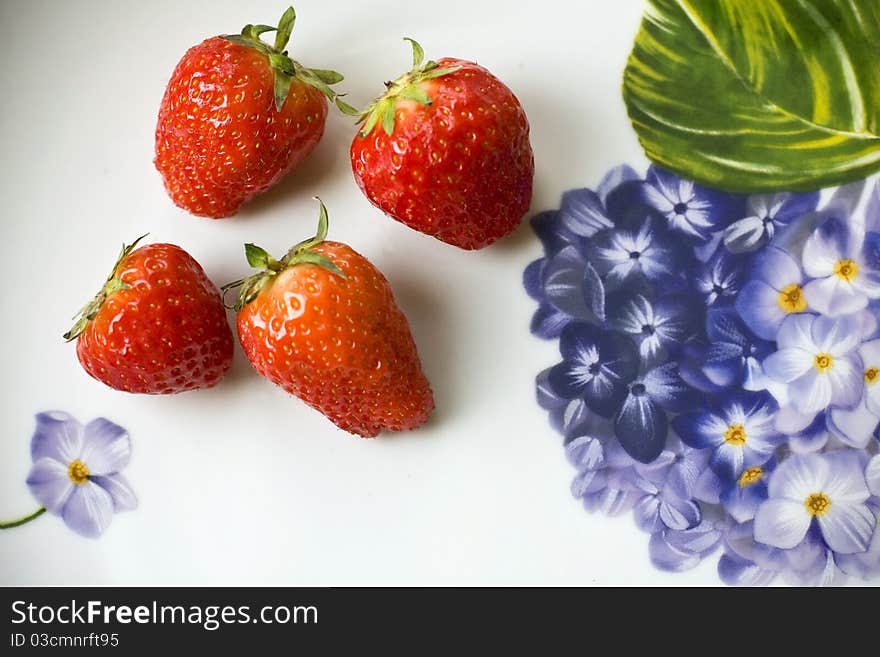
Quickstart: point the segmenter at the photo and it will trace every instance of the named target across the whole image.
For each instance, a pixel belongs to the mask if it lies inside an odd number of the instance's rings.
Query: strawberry
[[[325,240],[328,226],[326,209],[321,202],[317,236],[293,246],[279,261],[254,244],[245,245],[248,262],[261,271],[224,287],[224,291],[241,287],[236,309],[239,340],[248,359],[260,374],[319,411],[343,430],[369,438],[386,429],[396,431],[416,428],[425,422],[434,405],[431,389],[422,369],[407,320],[395,302],[387,280],[368,260],[345,244]]]
[[[125,246],[105,284],[95,298],[79,312],[75,326],[63,337],[69,341],[76,339],[78,360],[88,374],[112,388],[132,393],[167,394],[215,386],[230,368],[233,354],[233,340],[219,292],[200,266],[186,251],[172,244],[151,244],[136,248],[140,238],[130,245]]]
[[[358,120],[365,124],[351,144],[350,154],[355,180],[371,202],[393,218],[417,230],[464,249],[480,249],[513,232],[530,206],[534,166],[527,117],[513,92],[483,67],[468,61],[448,58],[423,63],[424,55],[420,45],[409,38],[413,48],[413,69],[387,85],[387,91],[370,105]]]
[[[155,138],[156,155],[155,165],[163,177],[167,192],[177,205],[196,215],[218,218],[234,215],[244,202],[267,190],[301,162],[315,147],[323,135],[328,99],[335,101],[342,111],[353,112],[329,86],[342,80],[343,76],[333,71],[306,68],[289,58],[285,49],[295,21],[295,13],[292,7],[284,13],[277,28],[263,25],[246,25],[240,34],[210,38],[186,52],[173,72],[160,106]],[[274,46],[261,41],[260,34],[276,30]]]

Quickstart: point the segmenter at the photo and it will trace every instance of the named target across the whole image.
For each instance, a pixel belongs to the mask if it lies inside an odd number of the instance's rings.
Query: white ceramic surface
[[[275,22],[285,6],[280,2],[214,0],[123,2],[2,2],[0,157],[3,241],[2,440],[0,447],[0,518],[17,517],[37,507],[24,483],[30,464],[29,444],[35,411],[59,408],[85,421],[102,414],[130,430],[134,455],[126,474],[139,498],[139,509],[118,515],[100,540],[80,538],[52,516],[0,535],[0,584],[250,585],[591,584],[719,585],[712,558],[686,574],[662,574],[649,561],[646,539],[628,516],[616,519],[586,514],[567,489],[573,473],[543,410],[534,402],[534,374],[556,361],[557,345],[529,335],[529,321],[535,306],[521,288],[522,270],[542,249],[526,223],[510,237],[483,252],[461,252],[385,218],[356,188],[347,159],[353,121],[332,111],[320,146],[298,170],[231,220],[213,221],[192,217],[172,205],[152,164],[155,115],[170,72],[185,50],[208,36],[237,30],[246,22]],[[385,273],[411,325],[438,407],[429,424],[416,432],[368,441],[346,435],[319,414],[259,377],[237,351],[232,372],[216,389],[166,397],[131,396],[110,390],[87,376],[61,337],[71,316],[100,286],[121,243],[143,233],[185,247],[220,284],[246,271],[242,243],[250,240],[278,253],[314,229],[316,193],[330,208],[332,238],[350,243]],[[556,206],[563,189],[593,185],[615,163],[647,164],[626,117],[620,93],[622,69],[642,12],[642,2],[548,0],[537,5],[484,0],[327,2],[299,0],[291,50],[305,64],[341,71],[352,103],[362,105],[411,62],[404,35],[419,39],[429,57],[454,56],[475,60],[496,74],[517,93],[530,119],[536,166],[533,212]]]

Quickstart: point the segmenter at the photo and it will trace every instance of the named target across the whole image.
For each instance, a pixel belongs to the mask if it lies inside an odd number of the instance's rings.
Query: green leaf
[[[417,69],[420,65],[424,59],[424,52],[422,48],[418,42],[413,39],[408,37],[404,37],[404,40],[410,42],[412,47],[413,55],[413,69]]]
[[[317,231],[314,240],[314,244],[320,243],[326,239],[329,229],[329,219],[326,207],[322,200],[318,197],[314,197],[319,203],[319,218]]]
[[[383,129],[390,137],[393,134],[395,122],[395,111],[396,105],[393,99],[389,99],[385,101],[382,110],[381,120]]]
[[[426,80],[435,78],[447,75],[455,72],[461,69],[459,67],[449,67],[445,68],[434,68],[420,77],[421,80]]]
[[[371,110],[361,131],[360,134],[361,138],[368,136],[372,131],[376,125],[382,113],[382,103],[379,104]]]
[[[269,253],[262,248],[251,243],[247,243],[244,245],[247,262],[253,267],[259,269],[268,269],[272,259]]]
[[[399,97],[413,100],[424,106],[429,106],[432,102],[430,98],[424,90],[417,84],[410,84],[399,92]]]
[[[340,95],[337,95],[334,102],[340,111],[347,115],[352,116],[360,116],[361,112],[341,99]]]
[[[880,3],[874,0],[650,0],[624,74],[624,99],[633,125],[648,156],[658,164],[701,183],[733,191],[810,190],[860,179],[880,169],[880,76],[877,57],[880,50]]]
[[[261,41],[251,39],[241,35],[223,35],[221,38],[236,44],[256,49],[264,54],[268,55],[270,54],[269,47]]]
[[[296,69],[292,60],[284,55],[276,53],[269,54],[269,61],[271,66],[289,76],[292,76],[296,74]]]
[[[310,68],[309,71],[324,83],[330,85],[336,84],[344,80],[344,76],[336,71]]]
[[[296,258],[296,263],[301,263],[312,264],[323,268],[345,279],[345,274],[332,260],[321,254],[311,251],[306,250],[299,253]]]
[[[320,78],[313,74],[311,70],[298,67],[296,71],[296,77],[301,81],[321,91],[328,99],[332,101],[336,95],[334,91],[324,82]]]
[[[295,23],[296,15],[292,5],[283,14],[278,25],[276,37],[274,44],[274,49],[279,52],[283,52],[289,40]]]
[[[290,89],[292,77],[277,69],[274,69],[274,91],[276,110],[281,111]]]

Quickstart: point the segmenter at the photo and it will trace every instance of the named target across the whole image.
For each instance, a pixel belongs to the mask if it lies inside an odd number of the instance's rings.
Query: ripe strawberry
[[[351,144],[350,154],[355,180],[371,202],[392,217],[413,228],[464,249],[477,249],[487,246],[515,229],[530,206],[534,166],[527,118],[515,95],[487,70],[472,62],[447,58],[422,64],[424,53],[416,42],[408,38],[413,47],[413,69],[387,85],[387,90],[359,118],[366,123]]]
[[[156,167],[163,176],[165,187],[175,204],[197,215],[218,219],[233,215],[244,202],[268,189],[301,162],[315,147],[323,134],[328,100],[335,101],[342,111],[354,112],[328,87],[344,78],[334,71],[306,68],[289,58],[285,49],[296,19],[292,6],[283,15],[277,28],[263,25],[246,25],[240,34],[210,38],[189,50],[175,68],[160,106],[156,135]],[[273,47],[260,40],[261,33],[277,31]]]
[[[230,368],[233,354],[233,340],[219,292],[198,263],[180,247],[170,244],[151,244],[136,248],[140,238],[131,245],[125,246],[105,284],[93,300],[80,311],[74,326],[64,337],[69,341],[76,339],[78,359],[87,373],[112,388],[132,393],[169,394],[199,388],[213,387]]]
[[[366,437],[373,437],[384,429],[397,431],[415,428],[423,424],[434,407],[432,392],[422,369],[406,318],[396,304],[387,281],[369,261],[345,244],[324,240],[327,233],[327,214],[322,202],[317,236],[292,247],[281,260],[275,260],[264,250],[251,244],[245,245],[248,262],[260,272],[224,287],[224,291],[242,287],[236,307],[239,340],[250,362],[260,374],[318,410],[343,430]]]

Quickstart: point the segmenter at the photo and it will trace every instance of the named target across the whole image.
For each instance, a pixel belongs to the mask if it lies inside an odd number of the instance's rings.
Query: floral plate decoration
[[[9,529],[23,525],[40,517],[47,512],[60,517],[69,528],[78,534],[91,538],[99,537],[109,526],[115,512],[130,510],[137,508],[137,499],[130,485],[121,472],[128,464],[132,453],[129,434],[124,428],[102,417],[97,418],[83,425],[74,417],[64,411],[49,411],[36,414],[36,426],[31,442],[32,467],[27,477],[26,482],[32,494],[41,505],[37,510],[26,516],[11,521],[0,521],[0,529]]]
[[[567,456],[577,471],[570,489],[588,510],[613,515],[632,512],[638,528],[648,534],[651,561],[662,570],[688,570],[719,550],[718,573],[727,584],[765,585],[778,577],[798,585],[838,583],[847,579],[880,577],[880,441],[880,186],[860,182],[841,187],[822,204],[819,192],[736,194],[712,190],[652,165],[644,178],[625,165],[610,171],[596,188],[565,192],[559,209],[537,215],[532,223],[546,253],[523,272],[526,291],[539,303],[530,330],[540,338],[558,341],[561,360],[537,375],[538,400],[563,438]]]

